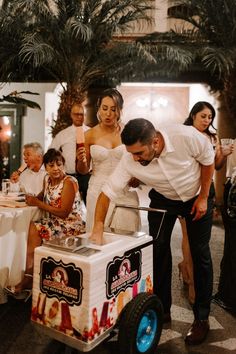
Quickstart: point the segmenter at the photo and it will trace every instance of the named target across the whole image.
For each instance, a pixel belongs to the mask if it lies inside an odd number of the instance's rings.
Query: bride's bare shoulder
[[[99,126],[97,125],[91,128],[87,131],[86,130],[85,137],[86,141],[91,144],[93,144],[96,139],[100,137],[101,131]]]

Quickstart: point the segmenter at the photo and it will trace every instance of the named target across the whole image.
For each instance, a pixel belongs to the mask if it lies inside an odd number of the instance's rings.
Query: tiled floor
[[[171,354],[200,353],[207,354],[212,353],[217,354],[236,353],[236,317],[234,317],[216,304],[212,304],[212,308],[210,320],[211,330],[206,341],[202,345],[189,347],[184,344],[184,337],[186,332],[193,320],[191,308],[186,298],[182,283],[178,275],[177,265],[181,258],[180,245],[181,237],[180,225],[177,223],[175,227],[172,239],[173,265],[173,295],[172,318],[171,324],[164,327],[159,345],[155,352],[158,354]],[[9,299],[8,303],[0,306],[0,353],[5,354],[45,354],[76,353],[77,351],[64,346],[64,345],[39,333],[30,321],[30,300],[27,304]],[[214,266],[214,291],[217,290],[219,275],[219,267],[222,254],[224,238],[224,231],[221,223],[216,223],[213,227],[211,244]],[[118,354],[116,338],[114,337],[111,341],[104,342],[91,351],[92,354]]]

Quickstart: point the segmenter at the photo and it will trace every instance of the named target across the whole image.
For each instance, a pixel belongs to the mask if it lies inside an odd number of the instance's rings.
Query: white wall
[[[23,118],[22,127],[22,147],[25,143],[34,142],[39,142],[45,148],[45,92],[54,92],[56,85],[55,83],[11,83],[0,87],[0,96],[9,94],[13,91],[29,91],[39,93],[39,95],[36,95],[22,94],[22,97],[36,102],[41,106],[41,110],[29,108],[28,106],[26,109],[26,114]],[[7,102],[3,102],[1,103],[7,104]]]
[[[201,84],[161,83],[123,83],[118,88],[124,99],[124,107],[122,117],[123,124],[129,120],[134,118],[141,117],[148,119],[157,127],[161,124],[167,122],[176,122],[183,123],[192,107],[197,101],[208,101],[216,108],[216,103],[214,97],[209,94],[207,87]]]
[[[60,84],[56,85],[53,91],[54,92],[45,92],[45,142],[44,140],[45,146],[45,151],[47,150],[52,140],[52,137],[51,132],[52,128],[51,128],[54,124],[54,122],[57,118],[57,113],[60,101],[60,95],[62,92],[62,88]]]

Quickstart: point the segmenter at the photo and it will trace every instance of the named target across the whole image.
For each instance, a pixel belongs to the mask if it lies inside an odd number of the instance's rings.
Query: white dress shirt
[[[76,158],[76,126],[72,124],[72,125],[64,129],[57,134],[50,145],[49,148],[53,148],[61,151],[65,159],[65,169],[66,173],[71,174],[75,174],[76,172],[75,168]],[[84,131],[88,130],[89,128],[84,125],[83,126]]]
[[[165,145],[163,150],[158,158],[154,158],[147,166],[142,166],[139,162],[135,161],[130,153],[126,152],[115,170],[109,178],[102,190],[112,201],[116,196],[127,184],[131,177],[135,177],[148,186],[154,189],[169,199],[186,201],[189,200],[198,194],[200,187],[200,177],[201,171],[200,164],[207,166],[214,163],[214,150],[208,138],[196,130],[196,128],[179,124],[173,124],[170,126],[159,129],[164,139]]]
[[[33,171],[28,168],[22,172],[19,178],[19,183],[20,189],[27,193],[28,194],[38,195],[43,189],[43,184],[44,178],[46,174],[46,171],[43,165],[42,166],[38,172]]]

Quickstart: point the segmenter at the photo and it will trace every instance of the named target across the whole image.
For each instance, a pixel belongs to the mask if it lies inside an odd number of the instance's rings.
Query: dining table
[[[41,212],[36,206],[28,206],[24,201],[22,197],[20,198],[13,195],[4,196],[4,195],[0,193],[0,304],[7,302],[7,297],[4,291],[4,287],[9,285],[13,286],[20,282],[23,276],[25,269],[28,233],[30,222],[38,220],[40,218]]]

